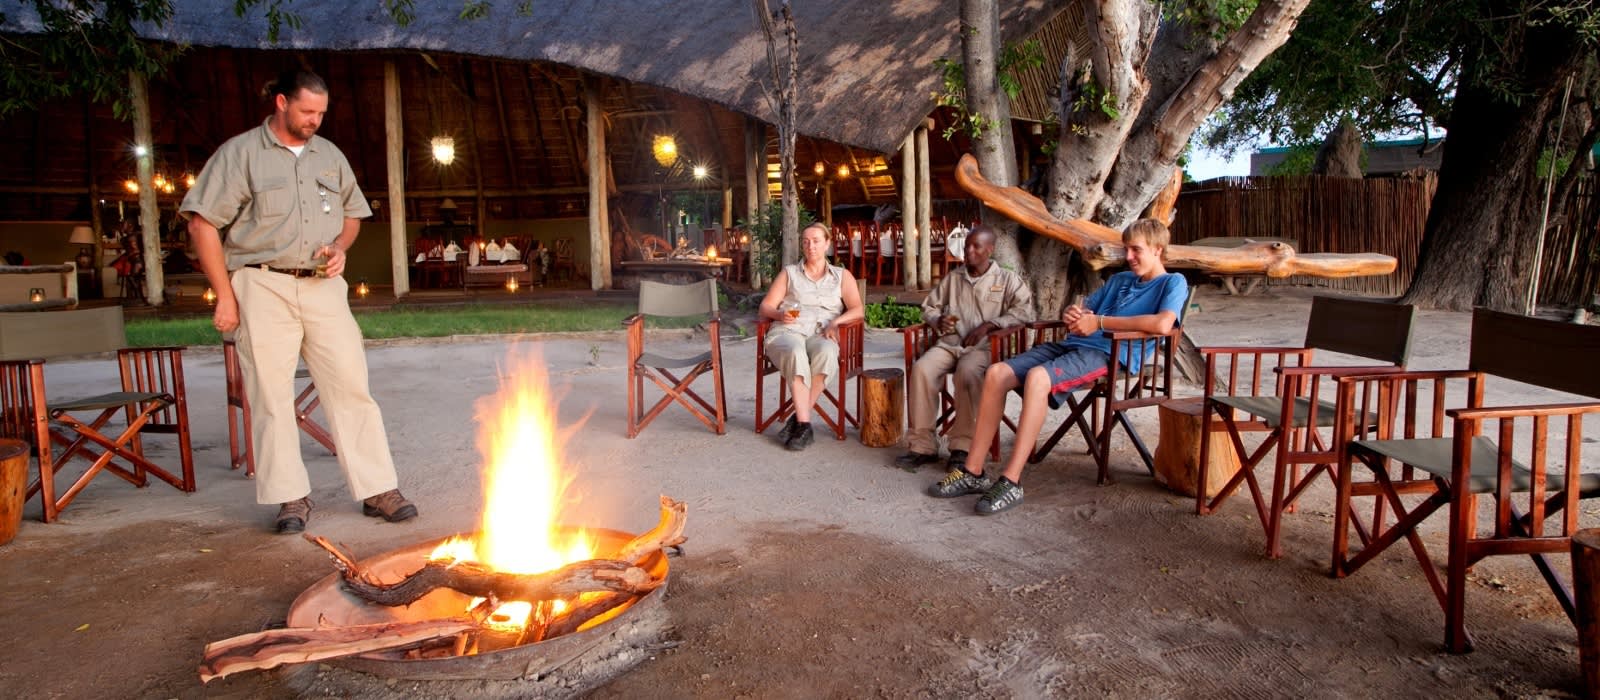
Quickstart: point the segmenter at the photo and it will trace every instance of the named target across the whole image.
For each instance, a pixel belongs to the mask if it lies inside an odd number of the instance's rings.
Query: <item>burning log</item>
[[[480,622],[467,618],[384,623],[341,627],[276,629],[238,636],[207,644],[199,670],[202,682],[249,670],[270,669],[284,664],[309,662],[376,651],[419,645],[435,639],[446,638],[479,628]]]
[[[645,557],[665,548],[682,544],[686,539],[683,535],[686,523],[686,504],[663,495],[660,497],[661,515],[657,526],[651,530],[638,536],[619,549],[614,559],[627,562],[637,563]]]
[[[1291,246],[1281,243],[1256,243],[1233,248],[1210,248],[1202,246],[1170,245],[1166,252],[1165,266],[1170,269],[1187,268],[1225,275],[1261,274],[1274,278],[1302,275],[1327,278],[1338,278],[1387,274],[1396,270],[1397,262],[1393,257],[1376,253],[1338,254],[1333,253],[1299,254]],[[983,177],[974,158],[970,154],[962,157],[955,170],[958,183],[985,204],[1033,231],[1073,247],[1092,268],[1100,269],[1125,263],[1120,231],[1083,219],[1060,221],[1051,216],[1043,202],[1020,188],[995,185]]]
[[[477,562],[433,561],[394,584],[381,583],[369,576],[350,557],[324,538],[307,537],[332,556],[347,590],[365,601],[390,607],[408,605],[440,587],[449,588],[474,597],[532,601],[565,598],[592,591],[613,591],[633,594],[649,592],[662,584],[643,569],[624,561],[597,559],[575,562],[556,570],[537,574],[519,574],[494,571]]]
[[[648,592],[663,584],[634,563],[666,547],[685,542],[686,507],[684,503],[661,496],[661,518],[656,527],[624,545],[612,559],[594,559],[572,563],[554,571],[537,574],[517,574],[494,571],[476,562],[432,561],[395,584],[385,584],[366,574],[354,559],[324,538],[307,535],[307,539],[328,552],[340,573],[347,590],[366,601],[387,606],[409,605],[436,589],[446,587],[474,597],[534,601],[566,598],[593,591],[610,591],[634,595]]]

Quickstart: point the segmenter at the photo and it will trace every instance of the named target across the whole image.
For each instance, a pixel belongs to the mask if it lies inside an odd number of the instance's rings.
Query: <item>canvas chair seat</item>
[[[82,411],[112,408],[120,408],[132,403],[141,403],[161,399],[164,395],[157,392],[114,392],[90,397],[49,403],[48,407],[51,412]],[[169,402],[173,399],[169,396],[164,399]]]
[[[1434,476],[1447,479],[1452,477],[1453,441],[1450,437],[1397,440],[1358,440],[1350,443],[1349,448],[1365,450],[1422,470]],[[1494,440],[1480,435],[1473,438],[1470,490],[1474,493],[1489,493],[1496,489],[1498,466],[1498,447]],[[1521,460],[1513,459],[1511,464],[1512,492],[1530,492],[1532,483],[1532,472]],[[1579,492],[1584,498],[1600,496],[1600,473],[1581,473],[1579,479]],[[1546,473],[1545,478],[1545,489],[1558,489],[1564,486],[1566,475],[1559,473]]]
[[[726,406],[720,339],[720,321],[715,280],[706,280],[686,285],[671,285],[646,280],[640,282],[638,312],[623,322],[627,330],[628,365],[627,388],[627,437],[634,438],[669,406],[676,402],[719,435],[725,434]],[[679,318],[705,315],[709,347],[707,351],[688,357],[677,357],[646,351],[644,329],[646,316]],[[714,396],[709,402],[692,389],[696,379],[706,375],[712,376]],[[664,392],[653,405],[646,409],[643,395],[646,378]]]
[[[693,366],[708,362],[712,359],[712,354],[709,350],[691,357],[679,358],[648,352],[641,353],[638,359],[639,364],[653,367],[674,369]]]
[[[1269,427],[1278,428],[1281,418],[1282,400],[1275,396],[1220,396],[1215,398],[1217,402],[1234,408],[1261,420]],[[1310,414],[1311,402],[1303,398],[1295,398],[1292,405],[1291,424],[1295,428],[1303,428],[1307,426],[1307,419]],[[1333,426],[1335,405],[1329,401],[1323,400],[1317,402],[1316,423],[1319,428]]]

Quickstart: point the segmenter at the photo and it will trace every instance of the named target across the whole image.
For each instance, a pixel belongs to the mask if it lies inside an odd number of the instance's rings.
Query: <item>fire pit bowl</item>
[[[537,679],[607,642],[629,621],[659,609],[666,589],[665,584],[629,605],[625,604],[596,618],[575,632],[539,642],[463,656],[440,658],[406,658],[406,651],[381,651],[326,661],[333,665],[378,676],[411,680],[487,679],[492,680]],[[345,591],[337,572],[317,581],[300,594],[291,605],[287,621],[288,627],[344,626],[390,622],[429,620],[459,616],[470,607],[471,597],[450,589],[439,588],[408,606],[388,607],[366,602]],[[398,581],[424,566],[430,554],[446,537],[373,556],[360,562],[362,568],[384,581]],[[616,530],[583,528],[601,553],[615,551],[633,539],[634,535]],[[664,581],[668,573],[667,557],[659,550],[638,563],[656,579]]]

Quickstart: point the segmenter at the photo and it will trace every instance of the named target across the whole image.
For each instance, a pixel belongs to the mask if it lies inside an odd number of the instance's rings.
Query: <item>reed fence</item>
[[[1249,237],[1284,238],[1294,243],[1297,251],[1337,253],[1377,252],[1397,258],[1397,271],[1385,276],[1332,279],[1293,277],[1278,283],[1314,285],[1378,296],[1398,296],[1410,287],[1437,179],[1431,174],[1421,178],[1383,178],[1353,179],[1316,176],[1222,178],[1186,185],[1179,199],[1173,229],[1173,242],[1180,244],[1207,237]],[[1546,235],[1539,298],[1541,304],[1570,306],[1589,303],[1600,276],[1600,197],[1595,176],[1582,181],[1569,203],[1564,218]]]

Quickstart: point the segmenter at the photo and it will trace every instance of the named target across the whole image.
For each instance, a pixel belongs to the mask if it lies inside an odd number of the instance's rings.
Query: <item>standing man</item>
[[[357,237],[361,220],[372,213],[341,150],[316,134],[330,102],[326,82],[310,71],[290,70],[268,87],[274,111],[260,126],[227,140],[210,159],[180,205],[203,270],[217,295],[214,325],[220,333],[235,332],[248,400],[253,409],[252,437],[258,469],[256,489],[259,504],[281,504],[274,526],[279,534],[303,531],[311,513],[310,484],[302,457],[294,406],[294,375],[299,357],[304,357],[320,395],[337,449],[337,457],[354,498],[363,500],[363,514],[396,523],[417,516],[417,508],[401,495],[379,408],[370,394],[362,337],[347,303],[346,253]]]
[[[911,470],[938,461],[938,440],[934,430],[940,407],[939,395],[947,375],[954,375],[955,413],[949,435],[948,468],[961,468],[968,458],[985,371],[990,363],[988,335],[998,329],[1032,321],[1035,315],[1031,290],[1019,274],[992,262],[996,234],[990,226],[978,225],[963,239],[964,264],[956,273],[944,276],[922,304],[924,322],[937,328],[940,339],[914,362],[910,375],[908,452],[896,458],[895,465]]]

